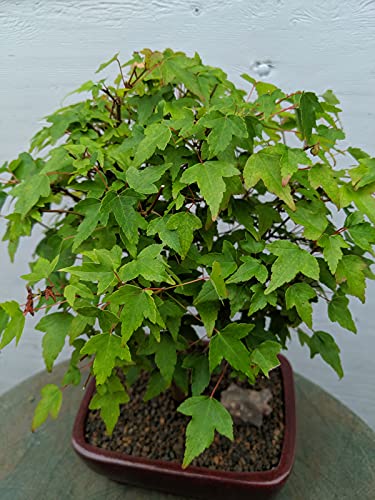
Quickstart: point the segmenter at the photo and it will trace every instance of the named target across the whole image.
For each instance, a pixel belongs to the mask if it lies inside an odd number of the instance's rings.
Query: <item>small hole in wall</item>
[[[269,60],[264,60],[266,61],[256,61],[252,66],[253,71],[260,77],[262,78],[268,76],[271,72],[271,71],[274,67],[273,63]]]
[[[192,8],[192,12],[194,16],[198,16],[202,13],[202,9],[201,6],[197,5],[193,5]]]

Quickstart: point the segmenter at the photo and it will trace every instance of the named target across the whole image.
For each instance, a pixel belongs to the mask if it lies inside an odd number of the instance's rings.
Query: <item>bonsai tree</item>
[[[267,374],[280,363],[277,356],[294,334],[310,349],[311,357],[319,355],[342,377],[339,349],[331,333],[313,329],[313,307],[321,301],[327,305],[328,319],[353,332],[357,330],[348,306],[350,297],[365,301],[366,278],[373,278],[370,268],[375,240],[375,159],[357,148],[337,146],[344,137],[339,116],[339,102],[331,90],[322,95],[300,91],[287,94],[270,83],[259,82],[244,73],[246,91],[236,87],[221,69],[204,65],[197,53],[192,57],[168,49],[163,52],[144,49],[122,66],[117,55],[99,67],[99,72],[113,62],[120,70],[112,86],[103,80],[85,82],[76,92],[91,96],[56,111],[46,119],[48,124],[33,137],[30,150],[2,167],[0,201],[12,200],[4,241],[8,241],[10,257],[14,257],[19,240],[30,235],[35,225],[43,225],[44,235],[37,246],[29,274],[22,276],[27,285],[24,305],[11,300],[0,304],[0,348],[21,337],[26,315],[41,315],[36,328],[43,333],[43,356],[49,372],[68,338],[73,349],[70,364],[60,386],[45,385],[32,425],[34,430],[50,415],[55,418],[61,406],[63,387],[81,382],[80,361],[85,357],[98,388],[90,407],[99,410],[110,434],[119,416],[119,406],[128,401],[127,388],[145,371],[149,373],[146,401],[171,387],[186,397],[177,410],[191,417],[186,433],[185,467],[211,443],[216,431],[232,439],[232,417],[214,396],[225,371],[252,384],[260,374]],[[217,382],[213,391],[206,392],[212,376]]]

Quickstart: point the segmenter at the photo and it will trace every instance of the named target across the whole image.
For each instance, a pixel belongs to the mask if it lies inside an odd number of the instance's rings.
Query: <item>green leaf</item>
[[[357,329],[354,322],[350,311],[348,307],[349,301],[347,297],[339,295],[334,295],[331,300],[328,304],[328,313],[329,319],[333,322],[338,322],[342,327],[347,329],[352,332],[357,333]]]
[[[194,231],[201,228],[202,224],[199,218],[190,212],[181,212],[175,214],[170,217],[167,223],[166,228],[172,230],[176,230],[178,234],[180,249],[179,253],[184,260],[190,248],[194,238]]]
[[[131,357],[128,346],[122,344],[121,338],[113,334],[104,333],[102,334],[98,334],[90,338],[81,350],[81,355],[95,355],[93,366],[93,372],[96,378],[97,384],[103,384],[111,375],[113,370],[118,364],[118,360],[122,360],[131,363]]]
[[[366,284],[364,271],[367,267],[366,263],[358,255],[344,255],[338,264],[335,276],[336,278],[336,282],[340,284],[345,283],[347,287],[348,293],[357,297],[364,303],[365,301],[365,292]]]
[[[141,276],[147,280],[151,281],[162,282],[164,281],[171,284],[175,283],[166,271],[167,267],[160,254],[162,250],[162,245],[152,244],[147,247],[140,252],[137,258],[132,260],[119,269],[119,277],[125,282],[131,281],[139,276]]]
[[[220,306],[218,301],[206,301],[200,303],[196,305],[198,312],[203,322],[204,326],[206,330],[206,334],[209,338],[211,336],[218,316]]]
[[[316,111],[322,110],[317,97],[313,92],[303,92],[299,104],[300,119],[301,131],[303,136],[305,140],[309,143],[313,129],[316,125]]]
[[[182,254],[182,250],[178,231],[174,229],[168,229],[168,223],[171,216],[166,214],[164,217],[158,217],[152,220],[149,224],[147,228],[147,235],[150,236],[158,235],[164,245],[174,250],[181,255]]]
[[[316,297],[316,292],[311,286],[306,283],[297,283],[287,288],[285,296],[287,309],[291,309],[292,307],[296,307],[297,312],[301,319],[312,329],[312,306],[310,300]]]
[[[233,246],[229,241],[224,241],[223,244],[222,253],[210,253],[205,255],[200,258],[199,263],[205,265],[212,266],[216,260],[221,266],[221,274],[224,279],[234,272],[237,268],[236,259],[236,251]]]
[[[270,153],[269,148],[265,148],[257,153],[252,154],[245,164],[244,171],[244,178],[246,187],[249,188],[254,186],[261,180],[262,180],[267,189],[282,200],[293,210],[295,209],[295,204],[291,194],[289,185],[283,186],[282,179],[280,161],[280,155]]]
[[[196,164],[186,170],[181,177],[181,182],[188,184],[197,183],[203,197],[207,203],[211,211],[213,220],[215,220],[219,212],[221,202],[226,189],[226,185],[223,178],[235,176],[239,174],[239,172],[231,163],[220,161],[206,161],[206,162]]]
[[[92,410],[99,409],[101,417],[106,425],[106,430],[109,435],[111,435],[120,415],[120,405],[129,402],[129,396],[126,392],[124,387],[119,379],[115,376],[111,376],[104,385],[97,386],[97,390],[90,402],[89,407]]]
[[[324,361],[330,365],[336,372],[340,378],[344,377],[343,376],[343,371],[340,358],[340,350],[335,341],[333,337],[329,334],[323,331],[317,331],[310,339],[306,334],[304,337],[305,342],[307,343],[310,349],[310,354],[312,359],[316,354],[320,354]]]
[[[350,236],[356,245],[365,250],[373,254],[373,246],[375,243],[375,228],[370,223],[364,222],[364,223],[353,225],[348,228]]]
[[[359,166],[355,168],[350,170],[349,172],[352,178],[355,189],[361,188],[366,186],[375,182],[375,158],[361,158],[359,161]]]
[[[30,284],[34,284],[43,279],[47,279],[51,274],[54,270],[56,266],[60,256],[56,256],[52,262],[40,256],[32,268],[32,272],[21,276],[22,279],[27,280]]]
[[[48,176],[43,174],[38,174],[24,181],[19,185],[14,188],[11,193],[13,197],[17,197],[17,201],[14,210],[15,213],[20,213],[23,218],[38,202],[40,198],[49,196],[50,192],[50,184]]]
[[[232,323],[227,326],[221,331],[214,336],[212,338],[209,344],[209,359],[210,373],[222,362],[223,358],[235,369],[240,371],[245,374],[250,376],[250,353],[241,341],[242,338],[247,336],[254,326],[249,324]]]
[[[257,365],[268,378],[269,376],[269,371],[281,364],[277,356],[281,349],[281,345],[277,342],[268,340],[257,346],[251,354],[251,362]]]
[[[73,343],[86,329],[88,325],[91,325],[96,321],[91,318],[87,318],[80,315],[76,315],[73,319],[68,333],[70,341],[70,344],[74,344]]]
[[[56,419],[59,413],[61,407],[62,401],[62,392],[56,385],[52,384],[47,384],[42,388],[41,392],[42,398],[39,402],[35,410],[33,419],[32,424],[32,431],[34,431],[47,420],[48,416],[50,416],[54,419]]]
[[[256,104],[258,108],[260,113],[263,113],[264,117],[266,120],[270,118],[272,114],[276,112],[278,106],[276,103],[279,99],[285,96],[279,89],[275,89],[275,90],[259,95],[258,99],[256,100]],[[258,86],[257,89],[258,91]]]
[[[277,292],[272,292],[266,295],[266,291],[262,284],[258,283],[251,287],[253,294],[251,298],[250,307],[248,314],[248,316],[252,316],[254,314],[258,311],[263,309],[269,304],[274,307],[276,306],[277,302]]]
[[[167,383],[170,384],[172,380],[177,360],[176,345],[174,341],[165,333],[161,337],[160,342],[155,344],[156,349],[155,358],[155,362],[161,373],[161,374]]]
[[[208,359],[207,357],[199,354],[189,354],[184,360],[182,366],[192,370],[191,385],[192,396],[197,396],[201,394],[208,385],[210,380],[210,373]]]
[[[259,233],[262,237],[272,226],[274,222],[278,223],[282,222],[279,212],[275,208],[263,202],[256,207],[256,212],[258,216],[259,224]]]
[[[278,257],[272,266],[272,274],[270,283],[265,293],[268,294],[275,290],[284,284],[291,281],[296,277],[299,272],[310,278],[315,280],[319,280],[319,267],[317,259],[307,251],[299,247],[290,241],[282,240],[280,241],[276,241],[268,245],[267,247],[270,252]]]
[[[171,137],[171,132],[169,128],[166,124],[160,123],[155,123],[148,126],[145,130],[145,134],[144,138],[137,146],[136,154],[134,160],[134,166],[139,166],[151,157],[155,153],[156,149],[163,150],[165,149]]]
[[[85,241],[93,233],[96,228],[100,218],[99,214],[100,208],[100,201],[93,199],[88,199],[83,202],[80,202],[80,210],[84,210],[85,216],[83,220],[78,227],[73,242],[72,249],[74,253],[77,250],[81,243]],[[84,206],[82,205],[84,202]]]
[[[174,302],[170,300],[166,300],[162,301],[160,300],[157,304],[157,308],[164,323],[167,329],[171,334],[174,340],[178,340],[177,339],[180,329],[182,317],[183,317],[185,313],[185,309],[180,306]]]
[[[109,296],[108,299],[114,305],[118,304],[124,306],[121,313],[122,327],[122,333],[123,341],[125,342],[131,337],[132,333],[142,325],[145,319],[149,319],[154,325],[157,321],[156,306],[154,300],[151,296],[151,292],[132,285],[123,285],[120,289]]]
[[[188,91],[197,96],[204,101],[205,99],[202,93],[202,90],[200,86],[196,75],[192,72],[191,67],[191,62],[187,60],[179,55],[174,55],[176,56],[165,59],[162,69],[166,72],[163,74],[163,78],[168,84],[171,81],[175,81],[184,85]]]
[[[143,398],[145,402],[150,400],[157,396],[166,390],[168,386],[168,384],[159,371],[154,371],[151,375],[149,379],[146,391]]]
[[[15,301],[8,301],[0,304],[0,307],[4,313],[1,322],[0,335],[1,336],[0,349],[3,349],[7,345],[15,338],[16,340],[16,344],[17,346],[23,332],[25,321],[25,317],[20,309],[19,304]],[[2,336],[1,335],[2,328],[4,330]]]
[[[306,200],[302,200],[296,204],[296,211],[287,210],[288,214],[295,223],[304,226],[304,237],[311,240],[316,240],[321,236],[328,225],[327,210],[325,204],[319,200],[308,201]]]
[[[127,190],[120,195],[111,191],[102,199],[101,210],[104,214],[113,213],[114,217],[130,243],[137,245],[139,238],[139,229],[146,229],[147,223],[143,217],[134,208],[134,204],[138,201],[135,197],[127,194]]]
[[[108,60],[100,65],[96,71],[96,73],[98,73],[105,69],[107,67],[111,64],[118,59],[119,53],[120,52],[118,52]]]
[[[325,101],[332,105],[340,104],[340,102],[337,98],[336,96],[331,89],[327,89],[323,95],[322,93],[322,97],[326,100]]]
[[[75,304],[76,298],[77,295],[84,298],[93,299],[94,296],[91,290],[81,282],[76,282],[78,283],[74,283],[67,285],[64,289],[64,295],[68,303],[73,309]]]
[[[280,159],[281,171],[281,175],[285,184],[292,175],[298,171],[299,165],[311,165],[312,163],[306,152],[301,149],[295,148],[291,148],[281,144],[278,144],[278,148],[279,148],[282,155]]]
[[[210,446],[214,439],[215,430],[229,439],[233,440],[233,425],[231,416],[227,410],[215,399],[207,396],[193,396],[182,403],[177,409],[179,412],[192,417],[186,429],[186,446],[182,468],[186,468],[191,463],[193,459],[200,455],[204,450]]]
[[[210,158],[216,156],[227,148],[231,142],[233,137],[246,138],[248,134],[245,122],[241,117],[234,115],[220,116],[219,113],[213,118],[206,115],[199,120],[200,125],[211,128],[211,131],[208,136],[208,142],[210,150]]]
[[[238,199],[232,199],[233,210],[239,223],[244,226],[246,230],[250,233],[254,239],[259,241],[260,237],[257,230],[254,225],[254,214],[252,206],[244,200]]]
[[[340,205],[340,193],[338,183],[337,175],[329,165],[325,164],[316,164],[308,171],[308,178],[312,188],[317,190],[320,186],[333,202],[339,207]]]
[[[219,262],[215,261],[212,266],[212,271],[210,275],[210,280],[217,294],[218,298],[223,299],[227,297],[228,295],[222,273],[221,267]]]
[[[131,188],[138,193],[147,194],[157,193],[158,187],[154,183],[160,179],[164,174],[168,168],[170,168],[172,164],[169,163],[164,165],[149,166],[139,171],[136,167],[131,167],[127,170],[126,175],[127,180],[130,187]]]
[[[35,327],[38,331],[46,332],[43,338],[42,344],[43,348],[43,357],[48,371],[52,371],[54,362],[64,347],[66,337],[69,331],[73,317],[71,314],[64,312],[56,312],[44,316]]]
[[[348,185],[343,185],[341,192],[341,205],[346,207],[349,203],[353,202],[356,206],[358,210],[365,214],[374,225],[375,223],[375,199],[373,196],[375,189],[375,183],[371,184],[357,190],[355,190]]]
[[[267,280],[268,276],[268,272],[266,267],[259,260],[249,256],[243,256],[240,258],[243,263],[238,269],[227,281],[228,284],[233,283],[237,283],[244,282],[248,281],[254,277],[260,282],[263,283]]]
[[[73,266],[61,269],[59,270],[61,271],[70,273],[74,276],[78,276],[81,280],[95,283],[98,282],[98,293],[101,293],[107,289],[116,279],[113,267],[109,262],[105,263],[86,262],[79,266]]]
[[[323,249],[323,253],[324,259],[327,263],[330,271],[333,275],[335,273],[339,262],[343,255],[341,248],[348,248],[349,246],[342,237],[342,236],[338,234],[329,236],[325,234],[319,239],[318,243]]]

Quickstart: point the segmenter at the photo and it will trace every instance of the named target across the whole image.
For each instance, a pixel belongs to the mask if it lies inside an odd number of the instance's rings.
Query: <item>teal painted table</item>
[[[118,484],[96,474],[86,467],[77,457],[70,446],[71,429],[82,393],[80,389],[68,388],[64,393],[64,404],[58,421],[50,421],[34,434],[30,432],[31,419],[42,386],[46,383],[60,382],[65,365],[58,365],[52,375],[38,374],[10,391],[0,398],[0,500],[65,500],[69,499],[88,500],[182,500],[174,496]],[[298,429],[296,461],[291,478],[278,496],[276,500],[375,500],[375,433],[348,409],[317,386],[297,374],[296,383]]]

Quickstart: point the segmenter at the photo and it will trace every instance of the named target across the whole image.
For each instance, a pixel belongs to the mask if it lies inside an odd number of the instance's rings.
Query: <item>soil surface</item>
[[[148,402],[141,401],[147,385],[147,376],[143,376],[129,390],[130,402],[122,406],[120,417],[111,437],[107,435],[98,410],[90,410],[86,422],[85,436],[88,443],[101,448],[134,456],[171,461],[182,463],[184,447],[185,428],[191,418],[176,412],[179,403],[174,400],[169,390]],[[257,390],[269,388],[273,396],[271,403],[273,410],[271,414],[264,417],[262,427],[258,428],[249,423],[234,423],[234,442],[216,433],[214,443],[191,463],[193,465],[218,470],[241,472],[263,471],[272,469],[279,463],[284,433],[284,414],[283,391],[280,372],[278,368],[270,372],[270,380],[262,376],[252,388]],[[220,394],[233,380],[227,375],[222,381],[215,395],[220,401]],[[217,380],[213,378],[205,393],[209,395]],[[249,388],[248,382],[236,382],[240,387]]]

